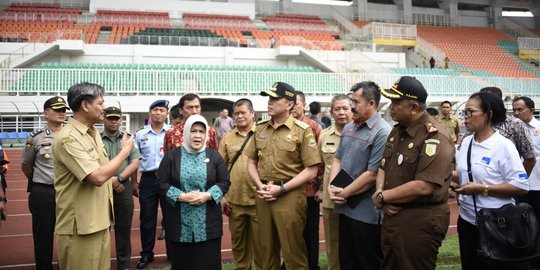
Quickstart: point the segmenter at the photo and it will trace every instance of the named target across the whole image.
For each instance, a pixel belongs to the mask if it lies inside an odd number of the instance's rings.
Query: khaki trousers
[[[232,209],[229,219],[229,229],[231,233],[232,243],[232,251],[236,267],[235,269],[247,269],[251,270],[253,262],[254,262],[257,269],[262,269],[262,263],[260,255],[260,241],[254,241],[256,236],[260,235],[259,228],[259,221],[257,217],[255,205],[250,206],[246,206],[234,204],[231,203]]]
[[[306,220],[307,203],[304,187],[290,191],[273,202],[267,202],[257,197],[256,201],[257,215],[259,219],[259,223],[262,263],[264,270],[276,270],[280,269],[280,249],[287,269],[296,270],[307,270],[308,266],[306,246],[303,237],[303,232]]]
[[[110,255],[111,257],[110,240],[109,229],[105,229],[95,233],[84,235],[57,235],[58,260],[59,270],[69,270],[73,269],[82,270],[109,270],[111,267]]]
[[[326,251],[328,264],[328,270],[340,270],[339,257],[339,214],[335,213],[333,209],[322,207],[323,217],[324,231]]]

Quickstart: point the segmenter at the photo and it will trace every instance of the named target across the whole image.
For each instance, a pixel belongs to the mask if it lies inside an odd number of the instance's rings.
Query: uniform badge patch
[[[309,137],[308,146],[311,147],[316,147],[316,145],[317,145],[315,140],[312,136],[310,139]]]
[[[430,157],[436,154],[437,144],[426,144],[426,146],[425,151],[426,155],[430,156]]]

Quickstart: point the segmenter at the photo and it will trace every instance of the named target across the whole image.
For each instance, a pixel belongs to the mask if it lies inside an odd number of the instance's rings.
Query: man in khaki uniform
[[[123,161],[121,166],[116,172],[111,181],[113,189],[113,195],[115,219],[114,223],[115,245],[117,264],[117,269],[122,270],[130,268],[131,254],[131,228],[134,209],[133,194],[138,194],[137,171],[139,165],[140,153],[136,147],[133,147],[128,157]],[[119,107],[110,106],[104,110],[104,129],[101,135],[106,151],[110,159],[114,158],[121,150],[121,142],[122,136],[120,129],[122,122],[122,113]]]
[[[109,161],[99,131],[93,126],[103,119],[103,100],[104,90],[101,86],[90,83],[82,83],[72,86],[68,91],[67,99],[69,106],[73,112],[73,116],[58,135],[53,145],[56,203],[56,228],[59,269],[97,270],[110,269],[110,242],[109,229],[114,217],[111,178],[120,167],[131,151],[134,141],[132,136],[128,139],[124,133],[121,144],[122,149],[117,156]]]
[[[28,187],[27,191],[30,192],[28,199],[29,208],[32,215],[32,228],[36,269],[40,270],[53,269],[54,232],[56,215],[55,214],[55,197],[53,165],[52,144],[56,135],[61,129],[66,117],[66,110],[69,109],[65,101],[62,97],[57,96],[49,99],[44,103],[43,110],[43,115],[47,122],[44,127],[31,133],[29,138],[26,143],[21,164],[21,168],[23,172],[28,179]]]
[[[421,83],[413,77],[404,76],[389,89],[382,89],[381,94],[391,100],[389,112],[393,120],[397,122],[388,137],[376,181],[377,189],[372,197],[375,207],[383,210],[385,215],[382,225],[381,245],[383,256],[382,269],[428,270],[435,269],[438,250],[446,234],[449,224],[448,190],[454,165],[453,161],[455,149],[446,128],[429,116],[426,111],[427,92]]]
[[[330,180],[329,177],[333,161],[339,144],[342,131],[345,125],[351,122],[353,116],[351,99],[347,95],[341,94],[334,97],[331,102],[331,113],[334,120],[335,124],[322,131],[319,137],[318,147],[324,166],[323,184],[319,187],[319,191],[314,195],[318,200],[322,202],[322,206],[326,251],[329,270],[340,270],[339,259],[339,214],[333,212],[334,204],[330,199],[328,188]]]
[[[438,119],[438,120],[442,125],[446,127],[449,133],[451,139],[455,144],[459,143],[459,137],[460,133],[459,122],[458,118],[453,115],[452,114],[452,106],[451,102],[447,101],[443,101],[441,104],[441,114]]]
[[[302,236],[306,218],[307,205],[304,184],[315,177],[321,160],[317,150],[314,134],[307,124],[295,119],[289,114],[295,103],[296,97],[294,87],[282,82],[276,82],[271,89],[260,93],[264,96],[269,96],[268,113],[272,119],[260,121],[257,125],[253,138],[246,147],[246,154],[248,158],[248,172],[257,189],[256,206],[260,232],[261,252],[263,269],[276,270],[280,268],[280,251],[284,258],[286,268],[297,270],[308,269],[306,247]]]
[[[232,243],[232,250],[236,269],[252,269],[253,261],[257,269],[262,269],[262,263],[260,257],[261,248],[257,245],[262,242],[254,240],[259,236],[259,222],[257,217],[255,204],[256,190],[255,186],[249,177],[247,170],[247,157],[244,153],[245,145],[252,139],[255,128],[254,122],[255,114],[252,103],[249,99],[240,99],[233,104],[233,115],[237,124],[236,128],[225,134],[220,142],[219,151],[226,164],[231,176],[231,185],[221,202],[223,213],[229,216],[229,228],[231,233]]]

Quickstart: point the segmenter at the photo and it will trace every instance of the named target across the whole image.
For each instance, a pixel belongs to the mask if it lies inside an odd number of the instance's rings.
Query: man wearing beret
[[[268,113],[271,118],[257,123],[255,132],[252,140],[247,143],[245,152],[248,159],[248,172],[250,177],[257,189],[256,209],[259,220],[260,242],[264,244],[261,248],[261,254],[263,269],[276,270],[280,268],[280,254],[283,254],[286,269],[303,270],[308,270],[308,263],[303,233],[306,220],[307,205],[304,184],[317,176],[318,166],[321,162],[314,134],[309,125],[295,119],[290,113],[296,102],[296,93],[294,87],[282,82],[276,82],[271,89],[261,92],[261,96],[269,96]]]
[[[129,265],[131,258],[131,229],[134,206],[132,194],[137,194],[138,185],[136,175],[139,164],[140,154],[137,148],[133,147],[128,157],[123,161],[121,166],[116,172],[112,179],[115,219],[114,228],[117,263],[117,269],[130,269]],[[122,117],[121,110],[117,107],[111,106],[104,109],[104,129],[101,135],[109,159],[113,158],[120,152],[122,135],[120,129],[122,122]]]
[[[136,133],[136,142],[142,158],[138,168],[142,172],[139,187],[140,217],[140,231],[142,252],[140,253],[141,257],[137,265],[137,269],[142,269],[147,267],[154,259],[154,254],[153,250],[155,245],[158,204],[161,202],[156,175],[156,172],[164,155],[164,138],[166,133],[170,126],[166,124],[168,113],[168,108],[169,102],[166,100],[156,100],[149,106],[149,117],[151,120],[151,124],[144,127]]]
[[[110,239],[109,228],[114,220],[113,205],[112,185],[110,180],[129,154],[133,146],[133,135],[128,138],[124,132],[121,142],[121,150],[116,157],[109,160],[99,132],[94,125],[103,120],[103,101],[104,89],[99,85],[86,82],[74,85],[68,90],[67,98],[69,106],[73,112],[73,116],[56,137],[52,147],[55,177],[54,186],[56,193],[56,223],[55,232],[57,236],[58,261],[60,270],[75,269],[81,270],[110,269]]]
[[[387,138],[376,182],[376,190],[372,197],[375,207],[383,210],[385,216],[383,220],[381,232],[381,247],[383,254],[381,269],[408,269],[412,270],[435,269],[438,250],[446,234],[449,224],[448,191],[451,176],[454,166],[453,161],[455,149],[447,129],[426,113],[427,91],[415,77],[403,76],[389,89],[382,89],[381,94],[392,101],[388,110],[393,120],[397,122]]]
[[[22,163],[21,167],[23,172],[28,179],[28,192],[30,192],[28,200],[30,211],[32,215],[32,228],[36,269],[53,269],[52,263],[53,255],[54,230],[56,217],[55,210],[56,205],[55,198],[52,144],[56,135],[61,129],[66,117],[66,110],[69,109],[65,101],[62,97],[57,96],[47,100],[44,104],[43,109],[43,115],[47,123],[44,127],[31,133],[23,153]]]

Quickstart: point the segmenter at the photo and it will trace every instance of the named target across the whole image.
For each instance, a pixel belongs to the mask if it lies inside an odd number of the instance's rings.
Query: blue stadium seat
[[[7,138],[7,139],[11,139],[16,140],[18,139],[18,133],[16,132],[9,132]]]
[[[24,139],[24,140],[28,139],[28,132],[19,132],[18,137],[20,139]]]
[[[8,132],[1,132],[0,135],[0,139],[7,139],[8,137]]]

